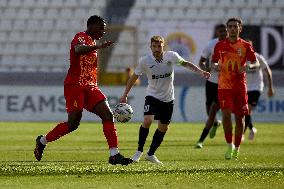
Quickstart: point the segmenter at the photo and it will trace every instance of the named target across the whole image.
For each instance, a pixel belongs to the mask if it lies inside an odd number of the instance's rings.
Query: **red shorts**
[[[106,99],[106,97],[102,92],[97,86],[88,86],[84,87],[77,85],[64,85],[64,94],[66,101],[66,110],[68,113],[73,112],[79,110],[83,110],[83,108],[91,112],[93,110],[94,106],[98,104],[100,102]]]
[[[248,92],[244,91],[229,89],[218,89],[218,96],[220,107],[222,110],[227,109],[229,109],[234,113],[239,116],[248,115],[249,111],[248,110],[248,105],[247,101],[248,101],[247,93]]]

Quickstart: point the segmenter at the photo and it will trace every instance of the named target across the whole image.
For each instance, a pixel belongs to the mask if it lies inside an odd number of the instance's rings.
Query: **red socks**
[[[225,133],[225,138],[227,143],[232,143],[233,140],[232,133]]]
[[[243,136],[235,136],[234,139],[234,143],[235,147],[239,147],[241,143],[242,137]],[[233,142],[233,138],[232,134],[225,134],[225,138],[227,143],[232,143]]]
[[[111,121],[103,121],[103,131],[108,143],[109,148],[117,148],[118,144],[117,134],[115,126],[113,122]],[[47,142],[51,142],[54,141],[67,134],[70,133],[69,127],[68,126],[66,122],[62,122],[64,123],[59,123],[56,127],[47,134],[46,137]]]
[[[65,135],[69,133],[70,131],[68,126],[66,122],[62,122],[64,123],[59,123],[56,127],[47,134],[46,137],[47,142],[51,142],[56,140],[60,138],[60,137]]]
[[[116,128],[114,124],[114,122],[110,121],[104,121],[102,122],[103,126],[103,130],[105,137],[107,140],[107,141],[109,148],[117,148],[118,146],[118,140],[117,135]]]
[[[241,136],[237,136],[236,134],[235,138],[235,142],[234,143],[236,144],[234,144],[236,148],[240,146],[242,138],[242,134]]]

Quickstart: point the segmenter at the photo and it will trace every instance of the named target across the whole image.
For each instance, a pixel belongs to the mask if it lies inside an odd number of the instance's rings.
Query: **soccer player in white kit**
[[[146,92],[144,111],[144,121],[140,127],[139,134],[138,148],[132,159],[138,163],[143,153],[143,148],[149,132],[149,129],[154,119],[158,121],[158,127],[154,134],[150,148],[145,157],[146,160],[156,164],[162,164],[154,154],[155,152],[162,142],[171,120],[174,104],[174,88],[173,84],[174,76],[174,65],[180,65],[197,73],[206,78],[210,78],[210,73],[202,70],[190,62],[183,59],[178,53],[171,51],[164,51],[164,39],[160,36],[152,36],[150,46],[152,53],[149,54],[140,58],[139,62],[133,74],[128,81],[124,92],[120,100],[121,103],[126,103],[128,94],[135,82],[141,74],[146,74],[148,81],[148,86]]]
[[[225,24],[220,24],[216,26],[216,32],[217,38],[215,38],[208,42],[208,43],[202,52],[202,54],[199,63],[200,68],[207,71],[210,71],[211,75],[209,79],[206,82],[206,109],[208,117],[207,121],[198,141],[195,145],[195,148],[203,148],[203,143],[209,132],[210,130],[210,138],[214,138],[218,126],[220,126],[221,122],[221,121],[216,120],[216,115],[219,109],[220,109],[218,99],[218,71],[211,69],[211,67],[212,61],[211,63],[212,54],[214,50],[216,44],[220,41],[225,39],[228,35],[227,28]]]
[[[253,125],[251,117],[253,108],[255,108],[256,107],[260,96],[263,91],[264,86],[263,77],[263,72],[265,73],[267,77],[268,89],[267,93],[268,97],[272,97],[274,95],[274,91],[272,77],[272,73],[270,68],[267,62],[263,56],[255,52],[258,63],[259,61],[260,66],[258,69],[254,70],[248,70],[246,75],[247,85],[248,100],[249,110],[249,115],[245,115],[245,128],[244,133],[249,126],[250,131],[248,139],[253,141],[256,131],[257,133],[257,130]],[[252,43],[251,39],[247,41],[251,43],[252,45]]]

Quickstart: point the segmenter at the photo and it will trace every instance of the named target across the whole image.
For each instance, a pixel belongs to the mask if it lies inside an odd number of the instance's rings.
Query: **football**
[[[113,111],[114,118],[119,122],[123,123],[127,122],[132,118],[133,114],[133,110],[131,106],[129,104],[125,103],[118,103],[120,104],[116,105],[114,110]]]

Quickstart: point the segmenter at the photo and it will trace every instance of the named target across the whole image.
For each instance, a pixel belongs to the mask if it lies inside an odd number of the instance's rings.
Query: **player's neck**
[[[235,43],[239,38],[238,36],[234,37],[236,36],[232,37],[229,37],[228,39],[231,43]]]
[[[153,55],[156,61],[157,60],[159,62],[161,62],[163,59],[163,53],[157,56],[154,56],[154,53]]]
[[[87,30],[86,29],[85,33],[90,36],[93,40],[95,40],[94,35],[93,35]]]
[[[163,56],[162,55],[158,57],[155,57],[155,59],[159,62],[161,62],[163,60]]]

